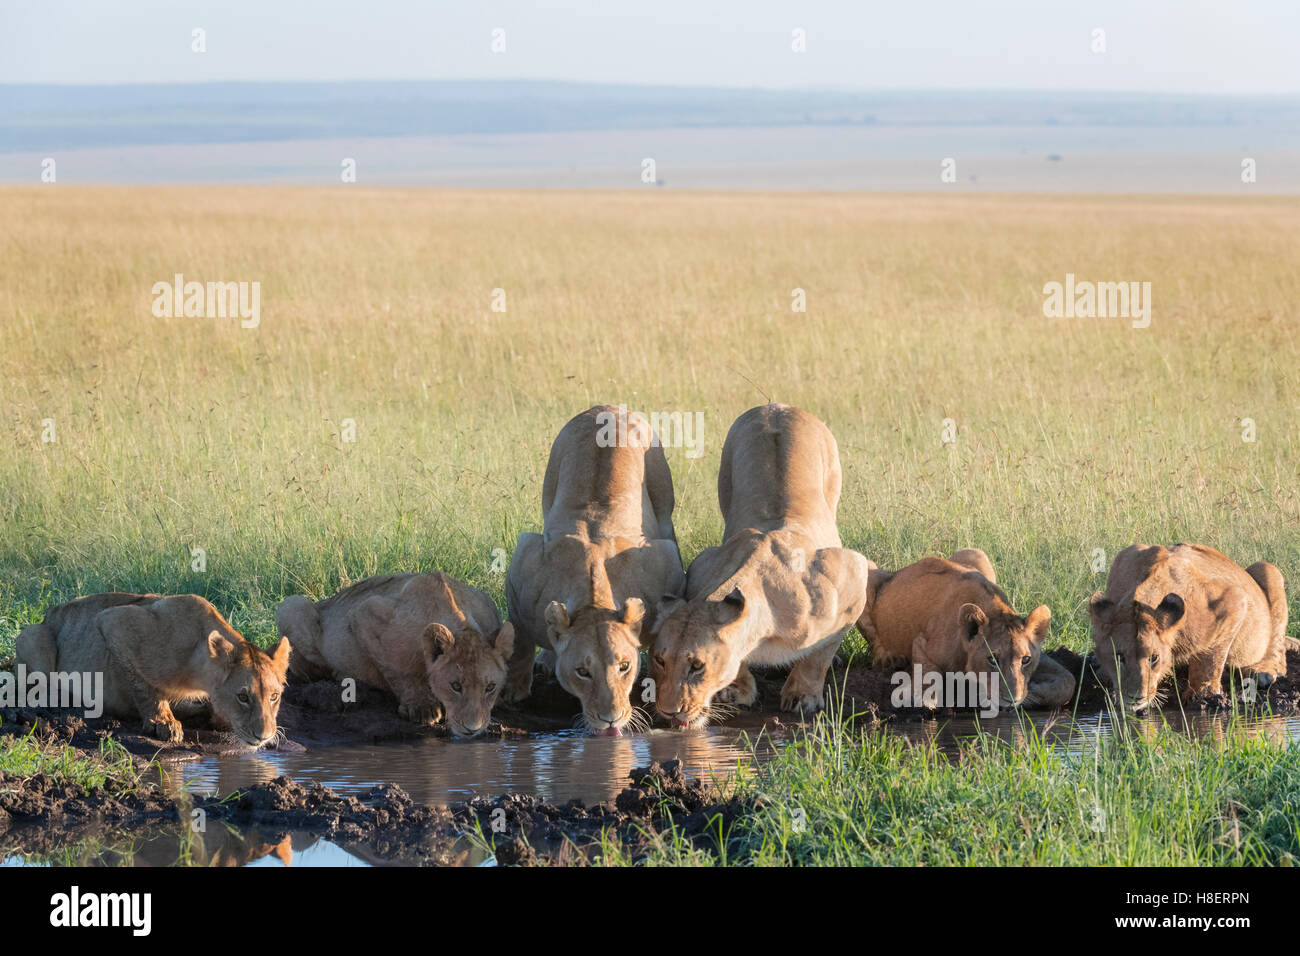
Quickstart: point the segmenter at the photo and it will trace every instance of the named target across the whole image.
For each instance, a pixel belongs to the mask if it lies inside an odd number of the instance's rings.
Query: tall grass
[[[1090,563],[1136,540],[1210,542],[1245,564],[1266,557],[1293,578],[1300,569],[1300,440],[1295,418],[1300,387],[1300,202],[1294,199],[957,197],[895,195],[505,192],[337,189],[58,187],[0,189],[0,660],[20,627],[47,603],[105,589],[202,592],[254,640],[271,640],[275,605],[290,592],[321,596],[371,572],[444,568],[505,601],[493,554],[540,525],[540,483],[550,442],[566,419],[597,401],[705,413],[705,456],[694,460],[671,448],[679,534],[687,560],[721,535],[714,483],[721,441],[737,414],[769,398],[797,404],[824,418],[838,438],[845,476],[840,522],[845,542],[886,567],[972,544],[988,551],[1016,605],[1050,604],[1055,642],[1086,645],[1086,597],[1105,580]],[[1125,319],[1044,319],[1041,288],[1070,272],[1089,279],[1152,282],[1152,327],[1135,331]],[[262,283],[261,327],[244,331],[235,320],[154,318],[150,288],[173,277]],[[808,313],[791,313],[792,289],[806,290]],[[341,443],[340,422],[355,419],[358,441]],[[943,418],[957,422],[956,444],[942,443]],[[493,289],[505,289],[507,312],[491,312]],[[1257,441],[1242,442],[1242,418],[1256,422]],[[57,443],[41,442],[43,420],[54,419]],[[206,572],[191,570],[194,548],[206,550]]]
[[[672,827],[649,834],[646,845],[633,850],[611,838],[600,847],[603,864],[698,865],[1115,865],[1119,866],[1296,865],[1300,860],[1300,745],[1278,745],[1237,727],[1221,738],[1191,736],[1166,727],[1153,734],[1116,733],[1080,757],[1049,743],[1029,726],[1015,743],[982,733],[963,743],[956,755],[881,731],[855,734],[826,717],[777,756],[740,774],[728,789],[754,808],[709,838],[690,841]]]

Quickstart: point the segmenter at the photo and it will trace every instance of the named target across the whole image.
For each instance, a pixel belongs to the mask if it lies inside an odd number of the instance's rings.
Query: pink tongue
[[[595,736],[608,737],[618,737],[622,736],[622,732],[620,728],[611,726],[595,732]]]

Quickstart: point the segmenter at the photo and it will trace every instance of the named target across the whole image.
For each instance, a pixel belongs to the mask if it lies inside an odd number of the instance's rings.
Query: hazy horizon
[[[258,0],[125,0],[106,9],[98,0],[48,0],[36,5],[6,0],[5,29],[0,35],[0,83],[90,84],[461,79],[504,79],[773,89],[890,90],[1045,90],[1263,94],[1300,92],[1293,51],[1300,46],[1300,12],[1290,0],[1150,0],[1097,0],[1085,6],[1049,6],[1035,0],[999,0],[978,6],[950,0],[872,7],[844,0],[712,0],[660,0],[652,6],[626,0],[484,1],[480,3],[374,0],[360,8],[349,0],[265,4]],[[194,30],[203,30],[203,51],[193,50]]]
[[[666,186],[670,188],[1007,189],[1059,191],[1300,192],[1300,74],[1292,64],[1300,39],[1300,11],[1291,0],[1097,0],[1086,7],[1048,6],[1036,0],[997,0],[978,7],[950,0],[877,8],[844,0],[659,0],[653,7],[624,0],[481,0],[375,0],[361,8],[348,1],[174,0],[48,0],[38,5],[6,4],[0,43],[0,182],[83,182],[331,183],[351,161],[357,183],[477,186]]]

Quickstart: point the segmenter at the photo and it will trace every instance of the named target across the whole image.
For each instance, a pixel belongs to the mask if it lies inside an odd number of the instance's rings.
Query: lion
[[[758,697],[750,665],[793,665],[781,693],[781,710],[811,713],[823,707],[826,674],[844,636],[863,610],[871,561],[842,546],[835,520],[842,481],[836,440],[824,423],[809,413],[787,405],[771,404],[745,411],[730,427],[722,451],[717,493],[725,522],[722,545],[706,549],[690,564],[685,599],[665,599],[655,631],[651,659],[659,713],[679,729],[707,724],[714,701],[749,707]]]
[[[42,623],[30,626],[18,635],[16,661],[32,672],[99,672],[104,674],[104,713],[119,718],[141,717],[146,735],[175,744],[183,741],[183,729],[172,708],[205,700],[218,722],[227,724],[241,742],[258,749],[277,738],[277,720],[292,644],[283,639],[269,655],[243,638],[206,599],[192,593],[168,596],[117,592],[87,596],[46,610]]]
[[[661,595],[680,596],[686,580],[672,522],[674,499],[670,469],[657,437],[644,417],[610,405],[592,407],[565,423],[551,448],[542,489],[543,533],[520,534],[505,582],[510,616],[518,636],[507,682],[506,699],[517,702],[530,694],[536,646],[543,646],[542,665],[552,668],[560,685],[581,702],[582,722],[591,733],[618,736],[631,723],[648,722],[632,704],[631,694],[639,674],[640,656]]]
[[[886,669],[918,664],[925,673],[989,675],[997,675],[998,703],[1005,707],[1065,707],[1075,695],[1076,679],[1066,668],[1041,653],[1051,618],[1050,608],[1039,604],[1027,617],[1016,614],[1002,591],[987,555],[979,549],[962,549],[949,558],[927,557],[894,573],[872,569],[864,612],[856,623],[873,650],[873,666]]]
[[[292,641],[296,651],[291,675],[304,680],[351,678],[390,692],[398,699],[401,718],[428,725],[446,716],[446,724],[457,737],[475,737],[485,729],[505,681],[515,633],[510,623],[502,624],[495,605],[485,593],[440,572],[428,574],[391,574],[367,578],[315,604],[301,594],[287,598],[277,610],[277,628]]]
[[[1283,576],[1274,565],[1261,561],[1244,569],[1220,552],[1206,546],[1180,543],[1171,548],[1135,544],[1118,553],[1110,570],[1105,593],[1098,591],[1091,597],[1090,612],[1096,659],[1103,683],[1134,712],[1162,702],[1161,684],[1177,666],[1188,665],[1188,683],[1182,698],[1188,704],[1223,705],[1222,678],[1226,666],[1254,675],[1258,686],[1266,687],[1286,671],[1288,609]]]

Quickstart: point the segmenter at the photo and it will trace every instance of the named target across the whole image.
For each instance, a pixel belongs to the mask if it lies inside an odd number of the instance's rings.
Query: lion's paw
[[[1281,674],[1264,671],[1257,671],[1252,675],[1255,681],[1256,687],[1260,689],[1265,689],[1272,685],[1281,676]]]
[[[805,716],[811,716],[824,708],[824,694],[816,694],[784,688],[781,697],[781,710],[788,712],[797,712]]]
[[[732,685],[718,691],[715,695],[715,700],[720,703],[747,707],[752,705],[756,696],[756,691],[752,691],[748,694]]]
[[[437,723],[442,718],[442,709],[439,705],[426,703],[412,704],[403,703],[398,706],[398,716],[417,724],[426,725]]]
[[[182,743],[184,735],[183,727],[179,721],[172,717],[147,719],[143,721],[143,733],[148,737],[172,743]]]
[[[528,672],[520,679],[508,679],[502,688],[500,698],[503,702],[512,704],[521,702],[531,695],[532,673]]]
[[[752,674],[742,671],[741,675],[731,684],[715,693],[715,699],[720,703],[745,707],[752,707],[758,696],[758,688]]]
[[[1230,704],[1226,697],[1220,692],[1215,690],[1203,690],[1189,695],[1185,702],[1187,707],[1209,712],[1228,709]]]

